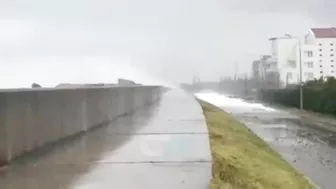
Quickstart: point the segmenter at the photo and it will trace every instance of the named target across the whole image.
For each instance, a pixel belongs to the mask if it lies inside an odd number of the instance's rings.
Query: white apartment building
[[[318,68],[317,59],[316,46],[314,45],[304,44],[301,46],[302,70],[302,78],[303,82],[305,82],[311,80],[320,78],[320,72]]]
[[[317,79],[321,77],[333,76],[336,77],[335,63],[336,61],[336,28],[312,28],[305,37],[304,42],[303,50],[304,54],[303,57],[304,67],[303,72],[305,76],[309,73],[313,73],[315,78]],[[313,61],[313,68],[308,68],[308,67]]]
[[[304,82],[315,79],[319,79],[321,77],[332,76],[336,77],[336,39],[336,28],[312,28],[304,38],[304,41],[300,43],[300,39],[292,37],[285,37],[271,38],[271,52],[272,56],[271,61],[273,65],[278,72],[279,76],[280,87],[284,87],[290,84],[300,84],[300,51],[301,49],[302,75],[302,81]]]
[[[329,76],[336,77],[336,28],[311,28],[302,41],[298,38],[288,36],[272,38],[270,39],[271,43],[271,56],[264,56],[259,60],[254,62],[254,64],[259,65],[258,70],[253,70],[254,74],[268,81],[272,79],[272,83],[278,82],[278,87],[282,88],[292,84],[300,84],[300,53],[301,51],[302,81],[305,82],[311,80]],[[255,65],[254,69],[256,69]]]
[[[279,87],[284,87],[290,84],[298,84],[300,80],[299,69],[299,43],[298,39],[287,37],[281,37],[277,38],[270,38],[271,44],[271,57],[268,61],[272,68],[269,72],[278,72],[279,78]]]

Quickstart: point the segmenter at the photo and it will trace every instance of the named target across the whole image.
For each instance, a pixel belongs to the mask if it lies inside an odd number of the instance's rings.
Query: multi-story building
[[[260,70],[259,72],[261,66],[260,64],[260,60],[255,60],[254,62],[253,60],[252,67],[252,77],[255,78],[260,78],[261,76]]]
[[[299,82],[299,48],[300,50],[299,42],[296,38],[284,37],[280,37],[276,38],[272,38],[270,39],[271,43],[271,57],[269,61],[270,63],[271,61],[272,72],[277,72],[278,74],[279,87],[285,87],[288,85],[294,84],[298,84]]]
[[[263,80],[262,87],[267,88],[283,88],[287,86],[287,85],[298,84],[300,80],[299,73],[299,54],[300,44],[298,40],[294,38],[286,37],[279,37],[277,38],[271,38],[271,55],[267,55],[261,56],[260,60],[254,61],[253,66],[254,70],[253,71],[255,76],[258,76],[259,79]],[[256,71],[258,67],[258,72]]]
[[[317,56],[316,45],[304,44],[301,46],[301,52],[302,70],[302,78],[303,82],[305,82],[311,80],[320,78],[321,74],[319,69],[318,68]]]
[[[260,87],[265,88],[278,88],[279,86],[279,77],[275,62],[271,55],[262,55],[259,60],[255,60],[253,63],[252,68],[253,68],[252,73],[253,78],[257,80],[259,84]]]
[[[304,76],[311,75],[317,79],[321,77],[333,76],[334,78],[336,75],[335,65],[336,59],[336,28],[311,28],[305,38],[304,42],[303,55],[303,65],[304,63],[303,70]]]
[[[296,85],[300,83],[300,62],[301,60],[302,80],[304,82],[315,79],[331,76],[336,77],[336,28],[312,28],[304,38],[302,43],[299,38],[292,37],[288,35],[283,37],[271,38],[271,56],[263,56],[260,60],[253,62],[254,75],[256,75],[274,86],[274,83],[278,82],[278,87],[282,88],[291,85]]]

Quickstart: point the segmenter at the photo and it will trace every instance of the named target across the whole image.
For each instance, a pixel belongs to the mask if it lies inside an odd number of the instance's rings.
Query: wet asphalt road
[[[245,124],[260,137],[269,143],[276,150],[282,155],[295,167],[310,178],[315,184],[324,189],[336,189],[336,134],[325,131],[319,130],[300,124],[299,117],[278,109],[268,108],[260,104],[245,102],[239,99],[230,99],[230,98],[211,95],[205,95],[204,97],[221,107],[225,111],[230,113]]]

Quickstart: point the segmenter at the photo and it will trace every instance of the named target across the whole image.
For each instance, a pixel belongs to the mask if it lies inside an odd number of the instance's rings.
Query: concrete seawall
[[[0,166],[9,163],[10,160],[45,145],[76,134],[87,131],[96,126],[100,125],[120,116],[131,112],[141,107],[149,104],[159,99],[162,88],[157,86],[135,86],[133,87],[102,87],[88,88],[66,89],[40,89],[18,90],[9,90],[0,92]]]
[[[123,79],[119,78],[118,81],[118,85],[128,86],[137,85],[134,81]]]

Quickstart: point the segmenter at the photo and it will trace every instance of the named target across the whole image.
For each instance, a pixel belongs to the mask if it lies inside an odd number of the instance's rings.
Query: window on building
[[[329,44],[332,46],[335,44],[331,43]]]
[[[319,66],[322,68],[322,65]]]
[[[334,56],[334,54],[330,54],[330,56]]]
[[[305,51],[305,53],[307,56],[308,57],[313,57],[313,51]]]
[[[319,61],[322,62],[322,60]]]
[[[293,67],[291,68],[296,68],[296,61],[294,60],[288,60],[288,66]]]
[[[305,72],[304,75],[309,79],[313,79],[314,78],[314,74],[311,72]]]
[[[319,51],[322,51],[322,49],[319,49]]]
[[[321,57],[322,57],[322,54],[318,55]]]
[[[334,49],[329,49],[332,51],[334,51]]]
[[[287,79],[292,79],[292,74],[293,73],[289,72],[287,74]]]
[[[322,46],[321,42],[319,45],[320,46]]]
[[[331,62],[334,62],[334,60],[331,60]]]
[[[313,68],[313,62],[311,61],[307,61],[309,62],[305,62],[306,66],[309,68]]]
[[[323,71],[320,71],[321,74],[323,74]]]
[[[314,78],[314,74],[311,72],[309,72],[308,75],[308,79],[313,79]]]
[[[334,65],[331,65],[331,67],[334,67]]]

